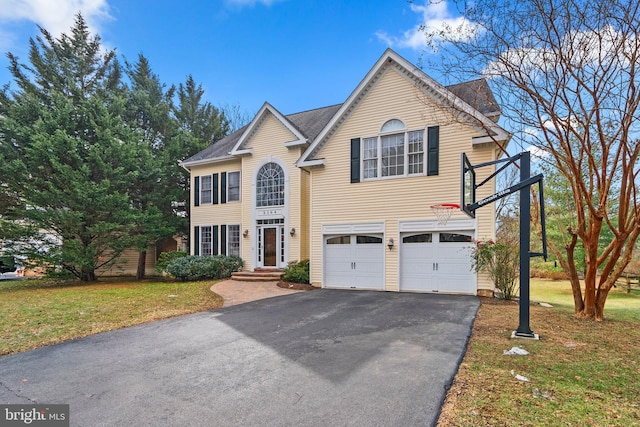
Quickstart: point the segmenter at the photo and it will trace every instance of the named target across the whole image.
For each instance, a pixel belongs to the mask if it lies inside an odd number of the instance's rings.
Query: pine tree
[[[136,131],[141,143],[147,147],[147,154],[138,164],[140,175],[137,183],[130,194],[134,205],[146,214],[146,219],[135,232],[134,246],[139,252],[138,264],[136,278],[141,279],[145,277],[146,251],[148,246],[171,236],[178,230],[186,229],[185,219],[175,214],[173,207],[177,199],[183,198],[182,190],[175,182],[173,175],[178,167],[171,151],[166,149],[173,145],[178,133],[177,121],[171,116],[172,98],[175,90],[172,86],[167,91],[158,76],[152,72],[148,59],[140,54],[135,64],[127,64],[127,73],[130,83],[127,119],[132,127]]]
[[[230,123],[224,112],[219,110],[209,102],[203,101],[204,91],[201,84],[197,84],[190,74],[184,84],[179,84],[177,91],[177,104],[174,108],[174,113],[179,125],[180,135],[171,148],[167,150],[175,161],[181,161],[197,153],[226,136],[230,131]],[[180,168],[175,170],[174,180],[181,189],[184,199],[179,203],[183,209],[181,213],[188,219],[190,215],[189,189],[190,179],[189,173],[185,170]]]
[[[77,15],[69,36],[65,33],[57,39],[40,27],[41,36],[30,40],[29,65],[22,64],[16,56],[9,54],[10,70],[18,89],[11,91],[7,85],[0,93],[0,162],[3,166],[0,182],[1,191],[21,201],[8,209],[2,223],[4,238],[23,243],[19,249],[29,260],[51,270],[63,270],[85,281],[96,280],[96,269],[107,266],[131,244],[131,235],[145,217],[131,202],[129,195],[131,184],[141,179],[136,163],[146,155],[146,148],[123,119],[126,112],[126,90],[121,81],[121,71],[113,50],[103,54],[99,36],[91,36],[82,15]]]

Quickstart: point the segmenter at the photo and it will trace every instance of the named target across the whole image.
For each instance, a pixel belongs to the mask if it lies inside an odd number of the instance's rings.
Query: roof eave
[[[296,162],[296,166],[301,168],[312,167],[324,166],[325,162],[325,159],[316,159],[312,160],[308,160],[300,161]]]
[[[228,154],[230,155],[218,157],[210,159],[204,159],[187,162],[183,161],[178,163],[181,167],[187,169],[194,166],[198,166],[206,164],[217,163],[231,160],[236,159],[236,155]]]
[[[245,155],[252,154],[253,149],[251,148],[247,148],[249,149],[240,149],[234,150],[230,153],[235,156],[240,156]]]
[[[295,140],[284,144],[285,147],[294,147],[303,145],[308,144],[308,139],[298,139],[300,140]]]

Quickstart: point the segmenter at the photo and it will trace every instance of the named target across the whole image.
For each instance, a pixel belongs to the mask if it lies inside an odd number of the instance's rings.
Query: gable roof
[[[286,116],[286,118],[304,134],[306,135],[309,141],[315,140],[319,133],[340,108],[342,104],[335,105],[293,114]]]
[[[292,134],[294,139],[285,143],[285,145],[299,145],[307,142],[307,138],[294,126],[276,109],[267,102],[265,102],[234,146],[229,154],[234,155],[241,155],[251,153],[251,150],[246,147],[251,138],[258,130],[269,115],[273,116]]]
[[[450,108],[472,125],[489,134],[484,137],[474,138],[474,143],[483,143],[508,140],[511,135],[495,123],[500,114],[500,109],[486,81],[482,79],[446,86],[442,86],[392,50],[388,48],[365,77],[347,99],[344,104],[339,104],[287,115],[283,115],[269,103],[265,102],[252,121],[247,125],[230,134],[179,164],[187,168],[194,165],[230,160],[251,152],[245,145],[267,116],[271,114],[278,120],[294,135],[295,139],[283,145],[288,146],[310,144],[298,162],[297,166],[311,166],[323,164],[323,160],[316,157],[331,136],[389,66],[394,66],[401,72],[414,81],[418,87],[437,102]]]
[[[436,102],[450,109],[463,120],[487,134],[487,136],[474,138],[474,143],[485,143],[493,141],[506,141],[510,138],[510,134],[479,110],[482,109],[493,115],[499,114],[499,109],[485,80],[477,80],[452,86],[448,89],[438,83],[391,49],[387,49],[368,73],[304,153],[296,165],[300,167],[322,165],[325,160],[317,157],[330,138],[389,67],[394,67],[401,73],[414,82],[416,86]],[[497,109],[497,112],[488,111]]]
[[[213,162],[229,160],[243,153],[243,143],[256,128],[266,112],[270,112],[296,135],[304,139],[303,144],[313,140],[340,108],[341,104],[305,111],[284,116],[269,104],[265,103],[251,123],[230,134],[198,153],[179,163],[184,167]]]
[[[501,111],[500,107],[495,98],[485,79],[479,79],[471,81],[465,82],[447,86],[445,88],[487,117],[492,118],[500,115]]]
[[[198,153],[180,162],[180,165],[184,167],[192,166],[213,161],[219,161],[228,160],[234,158],[230,153],[231,149],[233,148],[248,126],[247,124],[241,128],[219,140]]]

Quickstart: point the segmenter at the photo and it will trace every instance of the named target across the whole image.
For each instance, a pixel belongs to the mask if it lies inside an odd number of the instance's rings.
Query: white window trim
[[[406,177],[423,176],[427,176],[427,128],[405,129],[401,131],[393,131],[382,133],[377,135],[362,137],[361,140],[377,138],[377,168],[376,177],[364,178],[364,143],[360,144],[360,157],[361,181],[371,181],[393,179]],[[398,135],[403,134],[404,151],[403,155],[404,163],[403,174],[387,176],[382,176],[382,138],[386,136]],[[409,141],[408,134],[412,132],[422,132],[423,136],[423,147],[422,172],[409,174]]]
[[[256,187],[255,202],[257,208],[274,208],[283,207],[287,205],[288,192],[287,191],[287,172],[285,168],[280,162],[269,160],[263,164],[258,167],[256,173],[256,177],[253,181],[256,183]],[[267,165],[272,163],[280,167],[280,172],[282,173],[283,185],[282,191],[283,191],[281,204],[271,204],[261,205],[258,201],[258,191],[259,189],[258,176],[263,168]]]
[[[213,256],[214,251],[213,244],[214,244],[213,225],[200,225],[199,232],[200,233],[199,240],[199,252],[200,256],[209,256]],[[211,248],[210,254],[209,255],[205,255],[204,252],[204,241],[203,236],[204,232],[204,228],[208,228],[206,227],[210,228],[211,238],[210,244]]]
[[[227,176],[225,192],[226,190],[226,199],[227,203],[231,203],[240,202],[242,199],[242,174],[241,170],[234,170],[230,171],[227,171]],[[229,188],[230,180],[229,176],[233,173],[237,173],[239,174],[238,185],[238,200],[230,200],[229,195]]]
[[[205,175],[200,175],[199,202],[200,205],[208,205],[213,204],[213,174],[207,174]],[[203,199],[203,189],[204,187],[203,182],[203,178],[206,178],[207,176],[210,180],[210,186],[209,190],[210,194],[210,197],[208,202],[204,202]]]
[[[238,245],[238,256],[240,257],[242,252],[241,249],[242,243],[241,232],[241,228],[240,224],[227,224],[226,231],[227,234],[226,239],[226,246],[227,244],[226,253],[229,257],[230,256],[231,250],[231,227],[237,227],[238,231],[237,235],[238,239],[237,241]]]

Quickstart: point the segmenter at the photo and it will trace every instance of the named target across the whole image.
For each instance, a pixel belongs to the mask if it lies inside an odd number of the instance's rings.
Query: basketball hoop
[[[454,210],[460,209],[459,204],[453,203],[442,203],[440,204],[436,204],[431,206],[431,210],[432,209],[437,219],[437,223],[440,225],[445,225],[451,216]]]

